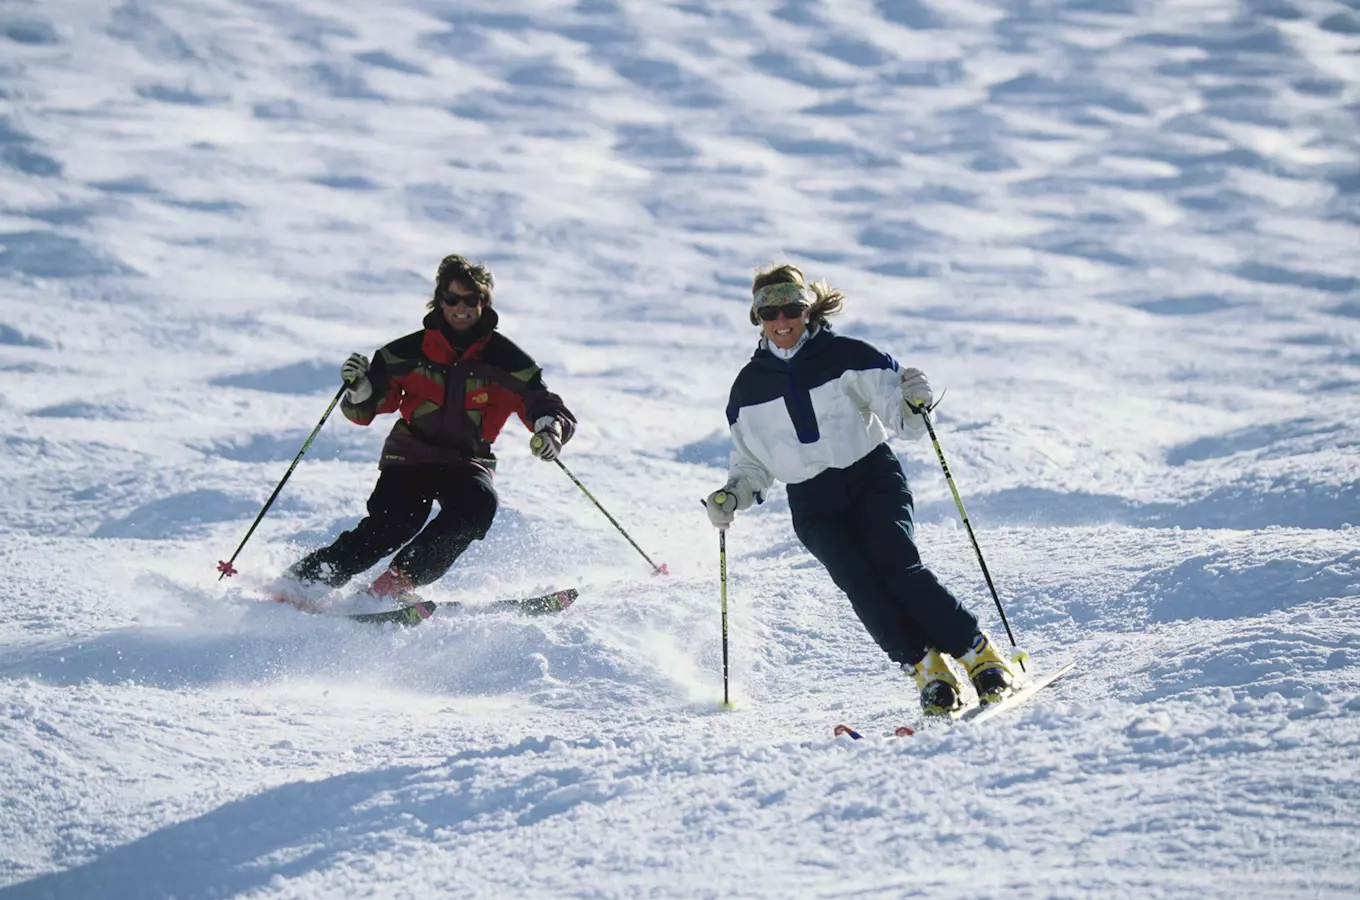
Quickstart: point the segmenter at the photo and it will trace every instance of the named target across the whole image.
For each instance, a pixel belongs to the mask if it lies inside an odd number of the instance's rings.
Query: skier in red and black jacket
[[[390,565],[367,589],[374,595],[399,599],[413,588],[439,580],[473,541],[484,538],[499,507],[493,477],[496,461],[491,448],[511,413],[517,415],[533,433],[530,450],[542,460],[553,461],[573,434],[576,420],[558,395],[547,389],[535,361],[497,330],[498,316],[493,307],[494,278],[488,268],[456,254],[442,259],[422,329],[379,348],[371,362],[358,352],[347,358],[340,372],[349,387],[340,407],[348,420],[367,427],[381,413],[400,413],[382,449],[379,478],[367,504],[367,516],[325,548],[314,551],[290,567],[273,592],[282,599],[303,603],[345,583],[396,550]],[[435,500],[439,503],[439,513],[426,523]]]

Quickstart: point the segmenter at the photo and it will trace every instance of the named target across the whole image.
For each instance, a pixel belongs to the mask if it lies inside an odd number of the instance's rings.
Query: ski
[[[1075,666],[1076,662],[1070,662],[1048,674],[1032,679],[1002,699],[986,705],[972,707],[959,715],[955,721],[982,722],[1002,713],[1022,706],[1028,703],[1042,690],[1051,685],[1070,672]]]
[[[839,736],[845,735],[855,740],[859,740],[863,739],[864,735],[845,724],[839,724],[835,726],[834,735]],[[899,726],[891,732],[884,734],[884,737],[901,737],[913,735],[917,731],[907,726]]]
[[[421,601],[394,610],[363,614],[352,614],[345,616],[352,621],[368,624],[385,624],[390,623],[399,625],[403,627],[414,627],[430,617],[439,605],[431,601]]]
[[[439,604],[432,601],[423,600],[394,610],[374,613],[348,615],[349,620],[369,624],[393,623],[406,627],[418,625],[433,614],[438,607],[456,610],[461,613],[472,614],[507,611],[529,616],[538,616],[554,614],[571,606],[579,596],[579,592],[573,588],[533,597],[496,601],[484,606],[470,606],[457,602]]]
[[[1002,699],[986,705],[974,704],[949,715],[934,717],[930,720],[949,724],[966,721],[981,722],[1028,703],[1042,690],[1051,685],[1074,669],[1076,662],[1071,662],[1046,675],[1030,680]],[[834,735],[838,737],[844,735],[856,740],[862,740],[864,735],[846,724],[837,724],[834,729]],[[883,737],[899,737],[915,734],[915,729],[905,726],[900,726],[891,732],[885,733]]]
[[[539,616],[555,614],[569,608],[579,596],[577,589],[572,588],[532,597],[497,601],[483,605],[470,605],[459,602],[437,603],[433,601],[419,599],[418,595],[408,592],[397,598],[403,605],[396,609],[371,613],[344,614],[328,613],[312,604],[296,603],[276,598],[272,598],[306,613],[347,619],[364,624],[395,624],[405,627],[414,627],[432,616],[436,609],[443,607],[461,614],[482,614],[502,612],[515,612],[528,616]]]
[[[517,611],[523,615],[536,616],[554,614],[562,611],[571,606],[579,596],[579,592],[573,588],[554,592],[540,596],[513,600],[495,601],[485,608],[489,611],[504,610]]]

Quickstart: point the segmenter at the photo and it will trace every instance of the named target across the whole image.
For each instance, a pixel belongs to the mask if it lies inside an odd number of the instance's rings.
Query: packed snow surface
[[[0,898],[885,897],[1356,897],[1360,890],[1360,10],[1357,0],[580,0],[7,0],[0,11]],[[836,327],[926,371],[943,399],[935,424],[1015,637],[1038,671],[1079,664],[1031,705],[989,721],[885,738],[897,724],[920,725],[914,686],[874,646],[825,572],[794,538],[782,487],[727,534],[731,711],[723,701],[718,540],[698,502],[726,478],[726,392],[758,337],[746,318],[754,269],[787,259],[850,296]],[[258,601],[263,583],[361,517],[390,417],[362,429],[332,415],[238,559],[239,576],[219,582],[215,563],[230,556],[336,392],[340,361],[418,328],[439,258],[456,251],[489,263],[504,332],[533,354],[582,423],[561,461],[668,576],[652,568],[561,469],[529,455],[528,432],[512,421],[498,443],[501,510],[491,533],[425,594],[448,608],[417,629],[373,628]],[[1004,646],[1010,643],[930,442],[892,442],[915,488],[922,553]],[[480,604],[571,587],[581,599],[555,618],[478,612]],[[843,721],[867,737],[833,737]]]

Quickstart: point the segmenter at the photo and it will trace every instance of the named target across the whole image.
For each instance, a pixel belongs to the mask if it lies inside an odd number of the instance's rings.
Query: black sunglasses
[[[788,320],[800,319],[805,311],[804,305],[797,303],[787,303],[780,306],[764,306],[757,309],[757,316],[764,321],[775,321],[781,312]]]
[[[482,299],[480,293],[475,292],[470,294],[460,294],[449,291],[443,291],[440,297],[442,303],[447,306],[454,307],[461,305],[471,308],[477,308],[481,303]]]

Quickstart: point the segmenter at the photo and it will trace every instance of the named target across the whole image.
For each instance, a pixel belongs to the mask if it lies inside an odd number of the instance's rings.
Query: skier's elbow
[[[366,426],[370,425],[376,416],[374,412],[355,408],[342,408],[342,412],[347,419],[354,424],[362,426]]]

